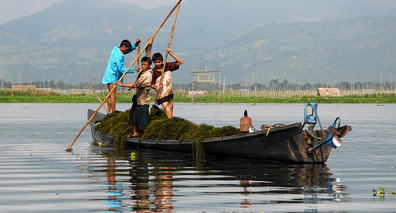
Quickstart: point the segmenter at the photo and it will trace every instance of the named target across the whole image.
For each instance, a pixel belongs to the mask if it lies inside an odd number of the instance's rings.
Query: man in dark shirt
[[[157,104],[159,105],[161,104],[166,113],[167,117],[169,118],[173,117],[173,107],[174,103],[173,98],[172,81],[171,72],[179,69],[179,65],[183,64],[183,60],[177,56],[173,54],[172,50],[168,47],[167,49],[168,54],[172,56],[176,61],[167,63],[163,75],[162,73],[164,64],[163,63],[163,57],[161,53],[157,53],[153,54],[152,59],[155,67],[152,69],[153,73],[152,86],[150,86],[156,90]],[[153,44],[151,42],[150,46]],[[162,74],[162,79],[160,78]],[[147,57],[147,52],[146,55]]]

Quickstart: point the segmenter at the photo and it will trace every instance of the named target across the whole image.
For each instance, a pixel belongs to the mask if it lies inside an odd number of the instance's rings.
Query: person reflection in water
[[[133,195],[132,199],[135,200],[135,204],[132,210],[138,213],[146,213],[150,212],[150,203],[149,196],[150,198],[149,183],[149,172],[148,163],[141,160],[139,153],[136,153],[134,159],[131,159],[131,165],[132,169],[130,171],[131,180],[133,189],[135,191],[135,195]]]
[[[173,210],[173,206],[172,201],[173,195],[174,195],[172,191],[173,189],[173,179],[172,168],[170,167],[160,167],[159,175],[155,177],[155,183],[154,190],[155,198],[154,202],[155,206],[155,212],[172,212]]]
[[[243,192],[240,194],[242,195],[246,196],[245,197],[245,199],[243,199],[240,204],[241,206],[241,208],[248,208],[251,204],[252,206],[252,202],[247,199],[246,198],[251,195],[252,194],[250,190],[249,189],[250,185],[251,187],[251,181],[249,180],[240,180],[240,186],[243,187]]]
[[[113,157],[108,157],[107,160],[107,179],[108,179],[107,183],[108,188],[107,192],[108,192],[107,198],[105,202],[108,206],[106,210],[107,211],[111,211],[118,212],[122,209],[122,205],[120,197],[122,196],[122,187],[116,183],[116,172],[115,174],[116,168],[115,161]]]

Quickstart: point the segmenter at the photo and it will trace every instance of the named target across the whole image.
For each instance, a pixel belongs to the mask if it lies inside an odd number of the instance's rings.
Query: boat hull
[[[315,140],[311,141],[304,133],[301,122],[288,125],[276,127],[269,130],[259,131],[252,133],[242,133],[237,135],[208,139],[199,143],[206,155],[214,155],[220,157],[235,157],[255,159],[266,160],[272,160],[288,162],[303,163],[325,163],[330,155],[331,147],[324,145],[311,152],[307,151],[318,143]],[[173,140],[139,140],[136,138],[128,138],[125,146],[147,149],[154,149],[158,150],[191,153],[193,152],[197,144],[192,141],[185,141],[181,142]],[[95,123],[103,119],[105,115],[98,112],[90,123],[92,138],[97,142],[104,143],[108,146],[112,146],[112,136],[108,134],[103,135],[95,127]],[[88,110],[88,118],[90,118],[94,112],[93,110]]]

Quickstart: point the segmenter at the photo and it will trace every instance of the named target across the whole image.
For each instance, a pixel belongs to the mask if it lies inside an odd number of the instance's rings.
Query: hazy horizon
[[[65,1],[70,1],[68,0],[0,0],[0,14],[2,14],[0,17],[0,25],[4,24],[10,21],[26,17],[33,14],[38,13],[50,7],[58,2]],[[124,3],[133,4],[140,6],[147,9],[150,9],[172,3],[175,0],[108,0],[111,1],[120,2]],[[23,5],[23,7],[20,6]]]
[[[0,25],[1,25],[10,21],[26,17],[33,14],[38,13],[50,7],[56,3],[64,1],[71,1],[69,0],[0,0],[0,13],[2,14],[0,17]],[[142,7],[146,9],[151,9],[177,2],[177,0],[109,0],[107,1],[119,2],[137,5]],[[387,7],[392,9],[396,9],[396,1],[392,0],[365,0],[375,6],[382,7]],[[319,0],[315,1],[307,0],[299,0],[296,4],[305,4],[308,8],[313,5],[320,6],[332,5],[332,1],[328,0]],[[270,4],[276,0],[261,0],[265,3]],[[351,6],[353,7],[353,3],[357,2],[354,0],[343,0],[346,2],[351,2]],[[245,1],[241,1],[241,5],[249,5]],[[285,5],[291,2],[284,0],[280,1],[284,1]],[[190,1],[194,1],[192,0],[185,0],[182,2]]]

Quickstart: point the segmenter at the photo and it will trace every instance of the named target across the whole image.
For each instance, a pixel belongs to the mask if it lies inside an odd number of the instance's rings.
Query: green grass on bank
[[[396,94],[383,94],[381,95],[357,95],[338,97],[327,97],[329,98],[314,96],[304,96],[282,97],[277,98],[273,97],[255,97],[233,96],[226,96],[221,98],[213,96],[200,97],[194,98],[194,103],[298,103],[313,102],[334,104],[337,103],[352,103],[356,104],[369,103],[373,103],[377,104],[382,103],[396,103]],[[191,98],[185,97],[176,97],[174,102],[191,102]]]
[[[0,90],[0,103],[99,103],[98,99],[92,94],[85,93],[81,94],[66,94],[58,93],[51,91],[52,92],[32,90],[18,91],[4,90]],[[124,103],[129,103],[131,99],[130,93],[125,92],[121,92],[117,97],[117,102]],[[106,97],[107,93],[105,94],[99,93],[99,95],[102,100]]]
[[[279,97],[245,96],[240,96],[228,94],[221,96],[211,95],[199,97],[194,97],[194,103],[303,103],[307,102],[330,103],[373,103],[377,104],[396,103],[396,94],[392,93],[382,94],[376,93],[378,94],[360,95],[352,95],[340,97],[333,97],[303,96]],[[93,94],[63,94],[54,92],[38,91],[34,90],[22,91],[0,90],[0,103],[97,103],[99,102]],[[122,91],[117,93],[117,103],[131,103],[131,98],[134,93]],[[175,94],[175,102],[184,103],[191,103],[192,99],[184,94]],[[100,98],[103,100],[108,93],[99,93]],[[152,95],[152,101],[155,99]]]

